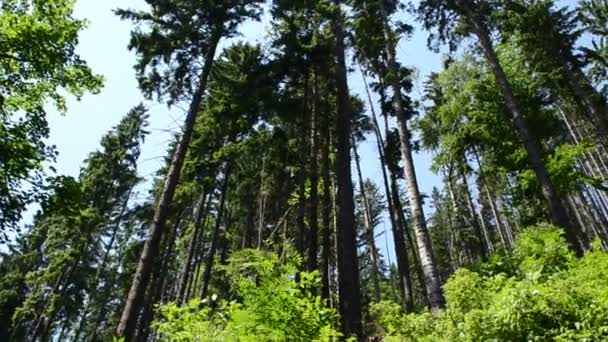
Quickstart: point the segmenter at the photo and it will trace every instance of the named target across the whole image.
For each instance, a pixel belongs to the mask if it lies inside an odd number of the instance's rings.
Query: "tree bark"
[[[221,37],[215,33],[205,57],[205,64],[202,71],[197,89],[193,96],[184,125],[182,135],[176,147],[165,181],[164,188],[158,201],[153,220],[148,233],[123,311],[115,333],[119,337],[124,337],[126,341],[130,341],[133,336],[137,318],[142,307],[142,300],[148,284],[155,258],[158,254],[161,235],[164,230],[169,210],[175,191],[189,144],[191,139],[197,115],[201,105],[209,76],[212,67],[216,49]]]
[[[192,236],[189,243],[187,256],[186,257],[184,268],[179,284],[179,288],[177,296],[177,305],[180,306],[185,299],[184,296],[186,292],[186,288],[191,274],[191,268],[199,237],[204,206],[206,202],[207,193],[203,190],[198,201],[194,214],[194,226]]]
[[[394,45],[388,22],[388,18],[383,5],[380,6],[383,25],[383,31],[386,42],[385,46],[385,50],[390,77],[390,83],[393,90],[393,102],[396,112],[399,132],[400,148],[404,165],[404,169],[412,213],[412,219],[422,268],[425,278],[425,285],[429,298],[430,307],[432,312],[436,312],[445,306],[445,302],[436,265],[433,256],[431,242],[427,228],[422,204],[422,200],[418,186],[417,178],[413,160],[412,149],[410,143],[410,134],[407,124],[407,114],[402,97],[399,79],[399,69],[395,57]]]
[[[229,180],[230,176],[230,165],[226,162],[223,181],[220,198],[220,202],[214,227],[212,234],[211,244],[208,253],[204,270],[200,295],[201,300],[204,300],[207,296],[208,289],[211,277],[211,272],[219,238],[221,224],[222,222],[222,217],[224,213]]]
[[[360,194],[362,198],[364,207],[364,222],[365,232],[364,234],[367,238],[367,243],[370,250],[370,256],[372,264],[372,280],[374,292],[374,298],[375,302],[380,302],[381,298],[378,264],[378,254],[375,242],[375,234],[371,214],[371,208],[364,185],[360,164],[360,159],[354,137],[351,142],[355,159],[356,168],[358,177]]]
[[[336,39],[335,51],[337,60],[336,71],[337,97],[337,151],[336,170],[338,190],[338,207],[337,227],[340,311],[345,337],[355,336],[359,339],[363,339],[359,278],[354,211],[353,187],[351,173],[350,143],[352,114],[347,79],[347,72],[345,58],[344,33],[342,27],[342,12],[340,8],[341,0],[333,0],[338,7],[333,20],[333,27]]]
[[[310,167],[310,189],[309,212],[308,218],[309,224],[308,257],[308,271],[311,272],[317,270],[318,266],[317,256],[318,252],[318,182],[319,178],[318,165],[319,143],[319,131],[318,133],[319,119],[317,102],[317,88],[315,71],[313,67],[312,76],[311,95],[311,144]]]
[[[330,127],[331,121],[329,117],[329,113],[325,113],[323,127],[321,128],[324,143],[322,157],[323,192],[322,200],[323,204],[322,213],[322,227],[323,225],[322,238],[321,271],[322,281],[321,296],[325,299],[330,299],[330,295],[331,291],[330,287],[331,245],[331,233],[332,229],[331,224],[332,199],[331,188],[332,181],[330,173],[331,163],[330,156],[330,152],[332,145],[332,141],[330,131]]]
[[[460,166],[460,174],[461,180],[463,184],[465,196],[466,203],[470,214],[471,224],[472,225],[476,235],[479,242],[479,250],[481,254],[482,260],[485,260],[493,249],[491,239],[483,221],[481,217],[479,217],[474,205],[468,183],[467,176],[464,170],[464,166]],[[466,163],[466,159],[464,162]]]
[[[209,223],[209,218],[212,205],[217,184],[214,183],[212,190],[209,194],[205,207],[202,222],[202,229],[199,235],[195,256],[193,262],[193,266],[195,266],[193,277],[190,278],[186,294],[186,298],[188,299],[192,298],[192,289],[196,284],[199,279],[201,266],[204,254],[204,242],[206,231],[208,227]]]

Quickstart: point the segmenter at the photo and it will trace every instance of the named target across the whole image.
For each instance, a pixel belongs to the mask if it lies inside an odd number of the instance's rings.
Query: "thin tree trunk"
[[[367,81],[363,72],[361,72],[372,116],[372,120],[376,137],[378,151],[381,167],[385,192],[391,225],[395,252],[397,260],[397,268],[399,275],[399,290],[403,303],[405,311],[409,313],[413,310],[413,301],[412,290],[407,251],[404,239],[405,227],[401,221],[400,213],[395,211],[395,205],[391,192],[387,174],[387,168],[385,155],[386,147],[382,137],[380,128]]]
[[[359,340],[363,338],[358,262],[357,253],[354,208],[353,187],[351,173],[351,164],[350,147],[352,112],[349,94],[345,56],[344,35],[342,27],[343,14],[339,6],[333,19],[333,27],[336,39],[335,51],[337,58],[336,72],[337,94],[337,124],[336,128],[337,136],[337,170],[338,200],[339,204],[337,221],[337,227],[339,283],[340,305],[340,311],[345,337],[356,336]],[[333,0],[337,6],[341,5],[341,0]]]
[[[116,332],[117,337],[124,337],[126,341],[130,341],[133,335],[138,315],[142,307],[142,301],[145,291],[150,280],[154,258],[158,255],[161,235],[164,230],[171,203],[178,183],[182,167],[192,135],[197,115],[201,105],[218,43],[221,37],[215,33],[205,57],[205,64],[202,70],[197,90],[194,94],[184,123],[182,135],[176,147],[165,181],[164,188],[158,201],[153,220],[149,230],[131,286]]]
[[[209,218],[214,196],[217,184],[214,183],[212,190],[209,194],[205,207],[202,222],[202,230],[199,235],[196,252],[195,259],[193,262],[195,269],[193,276],[189,281],[186,297],[188,299],[192,299],[192,290],[193,286],[195,286],[199,279],[202,260],[204,255],[204,241],[207,228],[209,224]]]
[[[296,248],[300,255],[304,258],[306,247],[306,213],[307,209],[306,200],[306,182],[308,174],[307,165],[308,167],[308,157],[307,153],[308,149],[308,137],[309,131],[308,122],[309,120],[307,110],[308,112],[309,90],[309,78],[308,73],[306,73],[304,83],[304,99],[303,97],[304,107],[301,116],[300,134],[299,141],[299,154],[298,189],[298,209],[296,222],[297,226],[296,244]],[[295,276],[298,278],[299,274]]]
[[[264,175],[265,177],[266,156],[264,156],[262,160],[262,170],[260,176],[260,186],[258,198],[258,223],[256,247],[259,250],[261,250],[263,242],[263,235],[265,214],[266,200],[265,187],[264,189],[265,182]]]
[[[84,331],[87,322],[86,317],[89,312],[90,306],[97,294],[97,286],[102,273],[105,272],[106,266],[112,248],[116,239],[121,222],[122,224],[122,219],[128,207],[128,203],[131,196],[132,188],[127,193],[127,195],[124,201],[119,214],[115,223],[113,226],[110,240],[107,245],[92,284],[93,284],[93,290],[90,294],[84,309],[83,310],[79,324],[74,336],[73,341],[77,342],[80,338],[80,336]]]
[[[354,137],[351,142],[355,159],[356,168],[358,177],[360,194],[362,198],[364,207],[364,223],[365,231],[364,235],[367,236],[367,241],[370,251],[370,256],[372,264],[372,280],[374,291],[374,298],[375,302],[380,302],[381,298],[380,284],[379,281],[378,258],[378,254],[375,242],[375,234],[371,214],[371,208],[364,185],[360,164],[360,159]]]
[[[479,179],[482,185],[483,191],[486,195],[493,216],[496,223],[496,225],[503,248],[507,249],[511,247],[510,241],[508,239],[506,235],[505,228],[501,216],[499,212],[494,198],[491,193],[487,184],[485,174],[483,170],[483,167],[476,148],[473,146],[472,150],[478,167]]]
[[[224,213],[229,180],[230,176],[230,166],[227,161],[226,164],[224,174],[224,178],[221,191],[220,202],[214,227],[212,234],[211,244],[208,253],[206,261],[204,273],[203,272],[202,286],[199,298],[204,299],[207,297],[207,293],[211,277],[211,272],[219,238],[221,224],[222,222],[222,217]]]
[[[464,170],[465,168],[463,165],[460,169],[460,174],[464,189],[465,194],[465,198],[469,212],[470,212],[471,222],[476,233],[478,240],[479,238],[481,256],[484,261],[493,250],[493,247],[491,239],[483,221],[481,217],[478,213],[473,203],[472,197],[468,183],[467,176]],[[462,162],[466,163],[466,159]]]
[[[189,243],[188,249],[188,253],[186,257],[184,268],[179,284],[179,288],[177,296],[177,304],[179,307],[183,303],[187,285],[191,274],[191,268],[199,237],[199,232],[200,232],[204,206],[206,202],[207,193],[203,190],[198,201],[194,214],[194,226],[192,236]]]
[[[468,262],[473,262],[474,259],[472,249],[469,238],[468,238],[465,230],[466,226],[463,213],[461,211],[461,207],[459,204],[456,196],[452,174],[452,166],[449,171],[445,173],[445,180],[452,205],[454,216],[453,232],[455,245],[459,247],[455,249],[459,252],[459,266],[460,266]],[[455,232],[458,231],[458,234]]]
[[[166,233],[168,233],[163,242],[164,248],[158,264],[158,270],[154,270],[153,275],[155,282],[153,282],[152,291],[152,295],[145,296],[143,303],[143,311],[139,323],[139,330],[138,339],[146,341],[150,331],[150,325],[154,319],[154,304],[165,301],[163,299],[169,275],[169,267],[172,261],[176,241],[179,234],[180,227],[183,221],[183,211],[180,211],[175,218],[175,222],[171,230]],[[141,337],[145,335],[145,339]]]
[[[504,98],[507,107],[511,113],[513,125],[518,132],[527,153],[528,160],[536,176],[541,187],[542,192],[553,223],[563,228],[567,239],[571,248],[579,255],[583,252],[578,244],[577,234],[571,225],[563,205],[557,192],[550,178],[541,156],[541,152],[535,141],[534,137],[528,126],[521,108],[497,56],[487,30],[483,24],[479,23],[469,6],[462,0],[458,0],[458,2],[465,12],[467,17],[472,25],[490,67],[495,76],[499,88]]]
[[[605,146],[608,135],[608,117],[605,112],[594,100],[592,92],[594,92],[593,87],[585,82],[585,77],[583,73],[575,67],[571,66],[560,52],[558,54],[558,59],[562,67],[563,73],[567,81],[569,87],[574,95],[575,101],[579,106],[586,117],[589,121],[591,127],[595,128],[596,132],[596,139],[600,144]]]
[[[311,99],[311,144],[310,167],[310,183],[309,220],[308,261],[308,271],[311,272],[317,270],[318,266],[317,256],[318,252],[318,185],[319,175],[318,166],[319,144],[319,131],[318,133],[319,119],[317,101],[317,91],[316,76],[314,67],[312,72]]]
[[[332,146],[332,142],[330,130],[330,122],[329,113],[325,113],[323,126],[321,130],[324,138],[324,143],[322,157],[323,191],[322,202],[323,202],[322,217],[322,224],[323,228],[322,235],[322,243],[321,268],[322,283],[321,296],[325,299],[330,299],[330,295],[331,291],[330,287],[331,247],[331,222],[332,200],[332,181],[330,173],[331,164],[330,155],[330,151]]]
[[[433,257],[432,248],[422,205],[422,200],[418,186],[417,178],[413,160],[412,149],[410,143],[410,133],[407,126],[407,114],[401,92],[402,91],[399,80],[399,69],[395,57],[393,38],[388,25],[388,20],[383,3],[380,7],[383,24],[383,31],[386,42],[385,46],[385,50],[390,77],[390,83],[393,90],[393,101],[396,112],[399,131],[399,137],[402,157],[404,165],[404,169],[412,212],[412,219],[417,242],[421,265],[425,276],[425,285],[428,294],[431,311],[435,312],[444,307],[445,302],[436,265]]]

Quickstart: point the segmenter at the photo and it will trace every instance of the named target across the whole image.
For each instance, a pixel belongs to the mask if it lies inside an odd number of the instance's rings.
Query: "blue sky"
[[[89,27],[81,33],[78,52],[89,64],[95,72],[103,75],[106,79],[105,86],[99,95],[88,95],[77,101],[71,98],[68,102],[68,114],[63,116],[51,110],[49,118],[51,132],[50,143],[56,145],[60,153],[56,165],[59,174],[77,176],[82,162],[88,154],[98,148],[101,136],[118,123],[124,114],[133,106],[144,101],[137,87],[132,66],[136,58],[127,48],[131,27],[130,23],[121,21],[110,11],[116,7],[146,9],[145,0],[78,0],[76,6],[75,17],[89,20]],[[171,136],[170,131],[178,131],[185,112],[177,106],[169,110],[165,105],[152,102],[145,102],[151,113],[150,135],[143,148],[140,164],[140,174],[149,180],[161,165]],[[399,60],[406,65],[413,66],[418,70],[419,77],[416,81],[413,96],[419,96],[422,92],[423,81],[430,71],[439,70],[441,56],[431,52],[426,48],[426,33],[417,28],[411,40],[401,42],[397,49]],[[360,148],[364,176],[373,179],[380,185],[382,178],[374,141],[371,137]],[[432,187],[440,185],[440,178],[429,171],[431,157],[425,153],[414,156],[421,192],[430,193]],[[243,40],[263,42],[268,25],[267,21],[260,23],[247,22],[242,28]],[[363,97],[364,91],[360,75],[355,73],[349,76],[349,84],[352,92],[359,94]],[[384,248],[384,237],[378,239],[378,243]],[[146,194],[143,188],[139,198],[145,198]],[[398,18],[411,23],[411,18]],[[566,1],[574,4],[575,0]]]

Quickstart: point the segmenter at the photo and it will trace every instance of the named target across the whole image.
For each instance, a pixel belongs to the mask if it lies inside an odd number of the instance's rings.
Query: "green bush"
[[[492,259],[489,265],[481,265],[478,272],[462,269],[455,273],[444,287],[447,303],[447,309],[436,315],[427,313],[403,315],[398,305],[385,302],[374,305],[372,311],[385,330],[387,341],[602,341],[608,340],[608,252],[594,251],[577,260],[569,250],[560,229],[545,225],[529,228],[520,234],[512,256],[503,256],[503,261]],[[507,264],[513,269],[504,269]]]
[[[311,289],[317,288],[320,284],[318,274],[314,273],[299,273],[299,282],[293,281],[293,275],[297,273],[296,257],[288,257],[289,262],[285,263],[280,261],[276,254],[249,250],[243,250],[234,253],[227,266],[221,268],[231,287],[230,297],[238,300],[229,301],[215,298],[212,303],[202,303],[197,300],[191,302],[185,307],[179,307],[174,304],[165,305],[158,308],[161,318],[153,325],[164,341],[233,341],[243,342],[252,341],[330,341],[340,336],[334,328],[337,318],[335,310],[327,308],[323,300],[312,293]]]

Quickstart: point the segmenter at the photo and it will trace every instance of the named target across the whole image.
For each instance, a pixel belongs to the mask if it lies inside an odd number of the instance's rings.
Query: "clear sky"
[[[82,32],[78,52],[89,64],[95,72],[104,75],[106,79],[105,86],[99,95],[87,95],[79,102],[72,99],[68,100],[68,113],[64,117],[51,110],[49,118],[51,132],[50,143],[56,145],[60,153],[56,165],[59,174],[77,176],[82,162],[89,153],[97,149],[102,135],[118,123],[122,117],[129,109],[144,100],[139,92],[132,67],[136,58],[127,48],[131,26],[129,22],[121,22],[110,10],[117,8],[146,8],[145,0],[77,0],[75,17],[87,19],[90,23],[89,27]],[[178,131],[183,120],[184,111],[176,107],[169,110],[165,105],[151,102],[146,102],[151,113],[150,124],[151,133],[144,145],[140,162],[140,174],[149,180],[161,165],[171,136],[170,131]],[[411,40],[401,42],[398,48],[398,58],[404,64],[415,67],[419,72],[419,77],[415,83],[414,96],[419,96],[422,92],[422,83],[430,71],[439,70],[441,56],[430,52],[426,47],[426,33],[417,29]],[[374,140],[370,137],[360,147],[364,177],[370,177],[381,186],[382,178]],[[440,178],[429,171],[431,157],[425,153],[414,156],[421,192],[430,193],[432,186],[440,186]],[[254,23],[245,23],[242,29],[244,40],[263,42],[268,22]],[[363,97],[364,93],[360,74],[355,73],[349,76],[349,84],[352,92],[359,94]],[[378,239],[378,243],[384,251],[384,237]],[[399,18],[411,23],[411,18]],[[145,198],[146,194],[143,190],[140,198]],[[391,260],[395,260],[390,246]],[[391,230],[388,222],[386,230]],[[569,0],[567,2],[573,3],[577,0]]]

